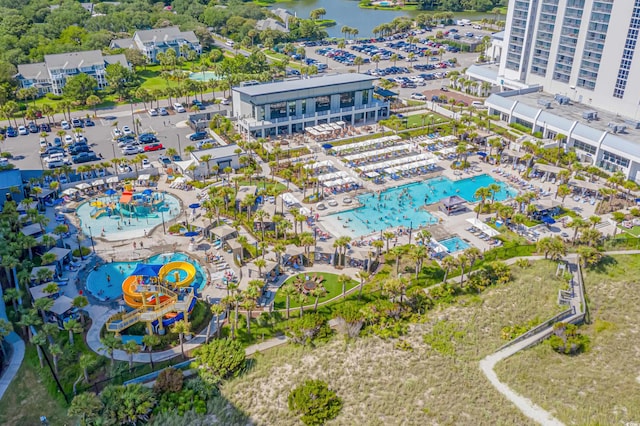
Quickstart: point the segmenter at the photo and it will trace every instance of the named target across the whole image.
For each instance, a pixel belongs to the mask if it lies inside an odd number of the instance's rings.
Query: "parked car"
[[[118,138],[122,136],[124,136],[123,135],[122,131],[118,128],[114,128],[112,131],[112,134],[114,138]]]
[[[68,121],[64,120],[63,119],[60,123],[62,129],[66,130],[70,130],[71,128],[71,126]]]
[[[35,123],[31,122],[27,126],[30,133],[37,133],[39,132],[39,128]]]
[[[138,140],[141,143],[145,144],[150,143],[157,142],[159,141],[157,137],[154,134],[150,133],[144,133],[139,135]]]
[[[54,154],[60,154],[64,155],[65,154],[64,149],[57,147],[49,147],[40,152],[40,156],[43,157],[48,157]]]
[[[170,165],[171,163],[171,159],[166,156],[162,155],[158,158],[158,159],[161,164],[166,167]]]
[[[118,172],[121,173],[127,173],[132,171],[132,169],[129,165],[125,164],[119,164],[118,167]]]
[[[150,109],[148,112],[151,117],[154,117],[159,115],[158,111],[155,109]]]
[[[419,100],[426,100],[427,98],[424,94],[418,93],[412,93],[411,96],[412,99]]]
[[[51,130],[50,125],[46,123],[43,123],[39,125],[41,133],[42,132],[50,132]]]
[[[181,103],[174,103],[173,106],[175,111],[179,113],[184,113],[187,111]]]
[[[6,136],[9,137],[17,137],[18,135],[16,129],[10,126],[6,129]]]
[[[128,145],[124,147],[123,147],[121,152],[122,152],[123,155],[135,155],[141,152],[143,150],[140,148],[132,145]]]
[[[82,152],[72,157],[72,160],[74,164],[76,164],[94,161],[99,160],[99,158],[93,151],[90,151],[86,152]]]
[[[189,138],[189,140],[194,141],[205,139],[208,137],[208,133],[205,131],[198,131],[188,136]]]
[[[75,128],[83,128],[84,126],[84,124],[81,119],[75,118],[73,118],[72,121],[72,127]]]
[[[165,116],[169,115],[169,113],[166,108],[162,107],[159,109],[159,113],[161,116]]]
[[[94,122],[89,118],[85,118],[84,121],[84,125],[87,127],[91,127],[95,126],[95,122]]]
[[[125,125],[125,126],[122,127],[122,131],[124,134],[125,135],[132,135],[134,133],[131,129],[130,127]]]
[[[89,145],[83,144],[76,144],[71,146],[67,149],[70,155],[74,155],[85,152],[89,152],[91,151],[88,146]]]
[[[181,156],[176,154],[172,156],[172,160],[173,162],[177,162],[182,161],[182,160]]]
[[[154,143],[144,147],[144,151],[147,152],[155,151],[164,149],[163,145],[160,143]]]
[[[29,132],[26,126],[22,126],[22,125],[18,127],[18,134],[21,135],[28,135],[29,133]]]
[[[142,164],[142,168],[145,169],[151,168],[152,166],[149,160],[147,159],[143,159]]]
[[[53,141],[53,146],[56,147],[61,147],[63,146],[62,141],[63,140],[59,137],[55,137]]]

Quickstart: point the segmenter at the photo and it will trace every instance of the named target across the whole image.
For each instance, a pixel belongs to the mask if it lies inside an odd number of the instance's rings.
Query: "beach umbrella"
[[[191,204],[187,207],[194,209],[199,208],[201,205],[198,203],[194,203],[192,204]]]
[[[544,216],[543,215],[542,220],[545,224],[554,224],[556,221],[552,217],[548,216]]]
[[[111,189],[106,190],[105,193],[105,194],[110,196],[116,194],[116,191],[115,190],[110,188]]]
[[[326,150],[333,148],[333,145],[328,143],[322,145],[322,148]]]
[[[189,237],[194,237],[200,234],[198,233],[200,232],[191,231],[184,233],[184,236]]]
[[[147,195],[147,196],[152,194],[153,192],[154,191],[150,189],[146,189],[143,191],[143,195]]]

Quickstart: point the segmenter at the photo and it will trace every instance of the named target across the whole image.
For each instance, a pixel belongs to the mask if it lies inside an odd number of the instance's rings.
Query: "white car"
[[[159,115],[158,111],[155,109],[150,109],[148,112],[151,117],[154,117]]]
[[[66,130],[70,130],[71,128],[71,126],[69,122],[65,120],[62,120],[60,124],[61,124],[62,129]]]
[[[112,132],[113,137],[116,138],[121,137],[123,135],[122,131],[118,128],[114,128]]]
[[[143,151],[138,147],[130,145],[126,145],[122,150],[122,154],[125,155],[135,155]]]
[[[127,126],[123,126],[122,131],[124,134],[125,135],[129,135],[133,134],[133,131]]]
[[[64,138],[64,145],[70,145],[74,143],[74,140],[72,136],[70,135],[65,135]]]
[[[175,111],[179,113],[184,113],[187,111],[181,103],[174,103],[174,105],[173,106]]]
[[[418,93],[413,93],[411,96],[412,99],[419,100],[426,100],[427,98],[424,94]]]
[[[83,134],[79,133],[77,134],[75,134],[75,139],[76,143],[87,143],[87,139],[86,138]]]
[[[129,165],[125,164],[119,164],[118,167],[118,172],[121,173],[127,173],[132,171],[132,169]]]
[[[27,135],[29,134],[29,130],[24,126],[20,126],[19,125],[18,130],[19,135]]]
[[[39,144],[41,149],[47,149],[48,147],[48,143],[46,139],[47,138],[40,138]]]
[[[143,159],[142,164],[142,168],[144,169],[148,169],[152,167],[152,166],[149,160],[147,159]]]

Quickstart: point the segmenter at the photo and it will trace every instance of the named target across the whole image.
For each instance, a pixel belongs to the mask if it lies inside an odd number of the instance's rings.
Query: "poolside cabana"
[[[237,261],[240,262],[244,257],[243,253],[244,249],[242,245],[240,243],[236,238],[234,238],[232,239],[225,240],[225,242],[229,247],[231,251],[234,258],[239,260]]]
[[[297,269],[303,266],[307,266],[309,263],[307,258],[305,254],[305,249],[302,247],[297,247],[288,247],[284,256],[283,261],[284,266],[291,267]]]
[[[603,187],[602,185],[595,183],[587,181],[579,180],[575,180],[573,179],[568,181],[568,186],[576,188],[580,188],[584,190],[591,191],[595,193],[598,193],[599,189]]]
[[[441,211],[445,212],[448,216],[452,214],[461,212],[466,210],[465,206],[466,200],[456,195],[452,195],[454,196],[447,197],[441,200],[441,204],[439,208]]]
[[[542,199],[536,200],[533,204],[538,210],[534,215],[534,219],[540,220],[544,216],[554,216],[560,213],[560,209],[562,204],[560,201],[551,199]]]
[[[32,225],[27,225],[23,227],[20,231],[24,236],[32,236],[35,238],[42,235],[43,234],[42,229],[42,227],[38,224],[30,224]]]
[[[259,278],[264,278],[266,282],[271,281],[276,281],[278,277],[282,274],[280,267],[277,262],[267,260],[265,265],[262,269],[262,276]],[[250,277],[254,271],[257,277],[260,271],[258,267],[252,262],[247,265],[248,266]]]
[[[237,230],[228,225],[225,224],[212,229],[211,233],[223,241],[232,238],[237,238],[238,234]]]
[[[537,163],[533,165],[533,169],[544,173],[543,179],[548,179],[549,175],[550,174],[554,174],[552,175],[556,176],[562,171],[567,169],[547,164],[539,164]]]
[[[364,270],[368,270],[370,261],[371,252],[366,252],[353,250],[346,254],[346,261],[348,266]]]
[[[52,247],[45,255],[50,253],[55,255],[56,268],[58,273],[61,273],[65,264],[71,263],[71,257],[72,251],[69,249],[57,247]]]
[[[31,296],[34,301],[44,298],[50,298],[54,299],[61,295],[59,291],[55,293],[47,293],[43,290],[47,287],[54,282],[48,282],[46,283],[31,287],[28,289]]]
[[[30,277],[32,282],[36,282],[38,279],[38,271],[46,269],[51,271],[53,277],[54,276],[55,277],[57,273],[57,270],[55,265],[44,265],[46,266],[34,267],[31,270]]]
[[[62,295],[54,300],[53,306],[46,312],[47,314],[46,316],[48,321],[56,323],[60,329],[64,329],[64,324],[68,319],[72,318],[77,315],[74,314],[73,299],[67,296]]]

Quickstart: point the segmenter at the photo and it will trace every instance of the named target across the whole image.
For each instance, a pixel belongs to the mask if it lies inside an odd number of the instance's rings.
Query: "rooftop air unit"
[[[586,111],[582,113],[582,115],[583,119],[590,120],[595,120],[599,117],[598,116],[596,111]]]

